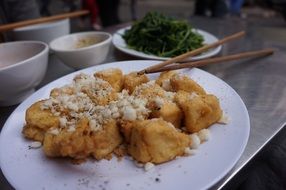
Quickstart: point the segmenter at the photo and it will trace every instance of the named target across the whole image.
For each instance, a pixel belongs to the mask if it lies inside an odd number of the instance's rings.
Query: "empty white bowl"
[[[109,51],[110,46],[112,37],[109,33],[103,32],[98,32],[84,32],[76,33],[61,37],[54,40],[50,43],[50,47],[61,60],[68,66],[76,69],[80,69],[96,65],[102,63],[106,58]]]
[[[16,104],[22,101],[32,93],[34,92],[34,88],[41,82],[46,72],[48,60],[48,45],[42,42],[32,41],[19,41],[17,42],[4,43],[0,44],[0,84],[0,106],[7,106]]]
[[[22,40],[28,41],[26,40],[40,41],[44,42],[48,44],[49,43],[54,39],[68,34],[70,33],[70,23],[69,19],[63,19],[65,20],[60,20],[58,21],[40,24],[33,25],[25,27],[17,28],[12,31],[13,39],[17,41],[24,41]]]

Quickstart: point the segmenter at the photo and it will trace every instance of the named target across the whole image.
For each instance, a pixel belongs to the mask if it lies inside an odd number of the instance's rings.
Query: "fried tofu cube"
[[[57,97],[63,94],[70,95],[74,94],[75,93],[75,89],[71,86],[69,85],[67,85],[60,88],[56,88],[52,89],[51,94],[50,92],[50,97],[56,98]]]
[[[129,91],[129,94],[131,94],[137,86],[141,85],[141,84],[149,82],[149,80],[147,76],[145,74],[141,75],[140,75],[135,72],[131,72],[131,73],[125,75],[124,78],[124,83],[123,88]]]
[[[156,80],[156,84],[157,84],[163,88],[165,90],[169,91],[173,91],[173,89],[170,83],[170,80],[173,76],[179,74],[175,71],[164,71],[166,72],[162,72],[158,78]]]
[[[92,153],[93,157],[97,159],[98,160],[102,159],[108,155],[108,154],[112,153],[115,148],[121,144],[123,140],[118,127],[115,120],[111,120],[103,126],[103,130],[97,132],[92,136],[90,137],[90,141],[93,142],[94,146],[92,149],[93,151]]]
[[[65,129],[56,129],[60,132],[57,134],[47,132],[44,139],[43,148],[46,155],[50,157],[68,157],[76,159],[82,159],[91,156],[95,157],[98,160],[105,158],[109,154],[119,145],[122,143],[122,139],[115,121],[111,120],[103,126],[103,130],[93,131],[89,126],[89,120],[85,118],[78,122],[76,128],[75,126],[75,131],[69,131]]]
[[[153,119],[151,120],[146,120],[137,122],[132,129],[130,139],[130,143],[128,147],[128,153],[136,160],[143,163],[150,162],[158,164],[161,163],[166,162],[173,159],[177,156],[183,155],[185,148],[189,146],[191,142],[189,136],[176,130],[173,125],[167,122],[162,119]]]
[[[94,76],[102,79],[106,81],[114,88],[116,92],[120,92],[122,89],[124,81],[124,77],[122,71],[120,69],[114,68],[110,68],[112,69],[108,69],[100,71],[95,73]]]
[[[112,90],[95,91],[92,89],[86,89],[82,91],[87,94],[92,101],[93,101],[95,105],[102,105],[102,106],[106,105],[110,102],[116,100],[118,97],[116,92],[112,87]]]
[[[190,93],[195,92],[198,94],[202,94],[202,95],[206,94],[205,90],[197,83],[189,77],[185,76],[184,76],[175,75],[171,77],[170,82],[173,90],[177,92],[180,90],[182,90]]]
[[[179,128],[180,126],[183,114],[181,110],[175,103],[167,101],[163,101],[161,104],[162,99],[161,98],[161,102],[159,98],[159,100],[155,101],[156,104],[154,108],[151,113],[151,118],[161,118],[168,122],[172,123],[176,128]]]
[[[162,97],[162,98],[166,97],[166,91],[158,85],[154,83],[148,82],[150,83],[143,84],[139,86],[136,87],[132,94],[132,95],[136,97],[145,98],[149,100],[150,100],[156,97]]]
[[[184,114],[184,123],[186,128],[188,132],[193,133],[197,132],[205,128],[207,128],[211,125],[215,123],[221,118],[222,112],[222,111],[219,104],[219,100],[213,95],[202,95],[200,96],[196,96],[183,103],[181,106],[183,110]]]
[[[191,99],[196,96],[198,96],[198,94],[194,92],[190,93],[182,90],[180,90],[176,93],[175,94],[174,101],[175,101],[178,106],[179,104],[179,107],[181,107],[187,102]]]
[[[84,74],[79,74],[81,75],[77,75],[74,79],[75,85],[78,91],[80,91],[84,93],[97,105],[107,105],[109,102],[117,99],[117,93],[113,87],[106,81],[102,79],[89,76]]]
[[[59,126],[59,117],[53,115],[50,110],[46,109],[45,110],[41,109],[42,104],[44,100],[43,101],[39,101],[30,106],[26,111],[26,117],[25,115],[26,124],[22,132],[26,138],[27,138],[38,141],[42,141],[43,139],[44,133],[50,128]]]
[[[22,131],[23,135],[27,138],[35,141],[40,141],[41,143],[44,139],[44,135],[45,137],[46,130],[32,126],[26,124],[23,129]]]

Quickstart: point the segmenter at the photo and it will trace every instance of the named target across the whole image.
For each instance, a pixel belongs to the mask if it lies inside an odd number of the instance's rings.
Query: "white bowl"
[[[110,46],[112,37],[109,33],[103,32],[81,32],[79,33],[72,34],[65,36],[61,37],[54,40],[50,43],[50,47],[55,53],[66,65],[76,69],[80,69],[96,65],[102,63],[106,58],[109,51]],[[85,40],[93,40],[98,38],[99,42],[89,45],[85,47],[79,48],[76,47],[80,41]]]
[[[17,28],[12,31],[13,39],[17,41],[30,40],[37,41],[41,41],[47,43],[47,44],[51,42],[52,40],[70,33],[70,24],[69,19],[63,19],[65,20],[60,20],[58,21],[40,24],[33,25],[25,27]]]
[[[17,42],[4,43],[0,44],[0,84],[0,106],[7,106],[16,104],[22,101],[32,93],[34,92],[34,88],[41,82],[46,72],[48,60],[48,45],[42,42],[32,41],[19,41]]]

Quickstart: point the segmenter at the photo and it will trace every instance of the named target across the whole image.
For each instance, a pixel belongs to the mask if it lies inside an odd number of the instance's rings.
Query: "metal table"
[[[249,112],[251,124],[251,130],[249,140],[245,150],[243,154],[233,169],[217,184],[211,189],[220,189],[232,179],[248,162],[252,160],[255,156],[264,146],[268,142],[282,129],[283,124],[286,120],[286,90],[285,86],[286,82],[285,71],[286,73],[286,30],[285,23],[281,21],[266,21],[260,22],[248,20],[243,20],[235,18],[219,19],[213,19],[196,17],[191,19],[191,23],[196,27],[207,31],[221,38],[227,35],[244,30],[248,33],[245,38],[224,45],[221,54],[225,55],[237,52],[267,48],[271,47],[276,49],[275,54],[269,57],[249,60],[236,61],[203,67],[203,69],[217,76],[225,81],[237,91],[245,103]],[[69,68],[62,63],[53,55],[51,54],[47,73],[40,87],[62,76],[70,73],[75,70]],[[106,62],[120,61],[124,60],[139,59],[120,52],[112,47]],[[0,126],[2,127],[8,117],[17,106],[0,107]],[[2,190],[9,189],[13,189],[5,179],[1,172],[0,177],[0,187]],[[106,31],[112,33],[127,24],[107,28]]]

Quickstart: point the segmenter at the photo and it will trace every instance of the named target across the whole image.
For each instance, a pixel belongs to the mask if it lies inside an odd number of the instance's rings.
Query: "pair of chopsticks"
[[[269,55],[273,54],[274,50],[272,49],[265,49],[256,51],[252,51],[246,52],[230,55],[220,57],[210,58],[202,60],[189,62],[180,64],[171,65],[169,64],[177,63],[175,62],[181,61],[188,57],[194,56],[206,51],[212,48],[218,47],[218,46],[233,40],[240,38],[245,35],[245,31],[242,31],[226,37],[214,43],[205,45],[200,48],[190,51],[178,56],[168,60],[139,71],[138,74],[144,74],[160,72],[180,69],[185,68],[189,68],[198,67],[210,64],[218,63],[248,58],[260,57]]]
[[[35,24],[45,23],[68,18],[72,18],[82,16],[89,14],[89,11],[85,10],[81,10],[79,11],[78,11],[67,13],[57,15],[46,17],[45,17],[34,19],[23,21],[13,23],[9,24],[1,25],[0,28],[0,32],[4,32],[15,29],[16,28],[27,26]]]

